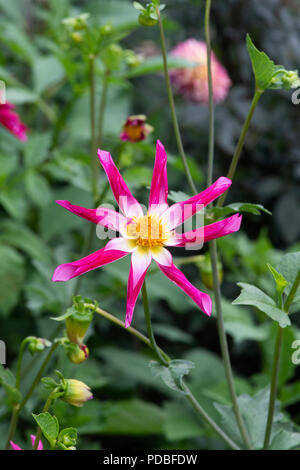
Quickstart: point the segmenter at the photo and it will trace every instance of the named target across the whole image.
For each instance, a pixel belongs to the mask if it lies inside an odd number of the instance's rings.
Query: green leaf
[[[300,444],[300,433],[292,429],[281,429],[273,438],[272,440],[269,448],[272,450],[287,450],[292,449],[299,446]]]
[[[22,397],[20,392],[15,386],[16,381],[15,378],[14,374],[12,373],[10,369],[6,368],[2,365],[0,365],[0,384],[5,390],[7,394],[9,400],[13,405],[19,403],[20,403]]]
[[[185,439],[189,439],[198,437],[204,434],[204,429],[200,422],[190,409],[187,407],[185,407],[181,402],[165,402],[164,408],[165,414],[164,425],[163,425],[166,438],[170,441],[177,441]]]
[[[253,306],[257,308],[261,311],[267,314],[272,320],[277,321],[282,328],[283,328],[291,324],[289,316],[282,310],[277,307],[275,301],[261,290],[253,285],[245,283],[237,283],[238,286],[241,287],[242,291],[238,298],[232,302],[235,305],[249,305]]]
[[[40,174],[35,170],[31,169],[25,173],[25,185],[28,195],[34,204],[41,207],[45,206],[50,203],[52,198],[51,194],[51,190],[48,182],[45,177]]]
[[[275,70],[275,65],[273,61],[263,52],[258,50],[253,43],[248,33],[246,39],[248,52],[251,60],[257,86],[259,89],[264,90],[267,88],[271,81]]]
[[[292,253],[289,253],[283,256],[276,267],[276,269],[289,283],[289,284],[284,292],[288,295],[293,284],[298,274],[300,266],[300,251]],[[297,290],[296,294],[294,298],[294,303],[300,302],[300,285]]]
[[[182,385],[183,377],[189,374],[190,370],[195,367],[194,363],[190,361],[182,360],[172,360],[168,366],[164,366],[156,361],[150,361],[149,365],[152,373],[156,377],[160,377],[167,386],[173,390],[183,394],[186,394],[182,389]]]
[[[23,285],[24,277],[25,276],[24,261],[23,257],[16,251],[12,248],[2,245],[4,246],[0,246],[0,257],[1,261],[0,266],[0,313],[7,315],[13,307],[17,304],[20,292]]]
[[[64,70],[61,64],[56,57],[52,56],[40,56],[35,58],[35,60],[33,63],[33,72],[34,88],[37,93],[41,93],[49,87],[54,85],[63,79],[65,75]]]
[[[267,264],[268,267],[275,281],[276,285],[276,289],[280,296],[281,295],[282,295],[285,289],[285,288],[289,283],[284,277],[284,276],[277,271],[271,264]]]
[[[51,447],[54,447],[59,433],[59,424],[57,419],[56,416],[52,416],[49,412],[45,412],[37,415],[33,414],[32,415],[38,425],[41,429],[43,434],[48,441]]]
[[[147,59],[139,65],[134,68],[125,74],[126,78],[131,78],[144,75],[162,72],[164,68],[163,63],[163,59],[159,56],[154,56],[156,57],[151,57]],[[189,68],[195,67],[198,64],[186,60],[169,55],[168,58],[168,69]]]
[[[241,203],[237,202],[231,204],[224,207],[215,207],[209,210],[218,217],[223,217],[229,214],[234,213],[238,213],[242,212],[251,213],[255,215],[260,215],[262,211],[263,212],[269,215],[273,214],[263,206],[261,204],[247,203]]]
[[[47,132],[48,133],[43,133],[31,134],[29,138],[24,147],[24,151],[25,163],[26,167],[35,167],[41,163],[47,158],[50,145],[51,141],[51,134]]]
[[[6,90],[6,99],[16,105],[19,105],[29,103],[33,103],[37,101],[38,97],[34,92],[26,88],[20,87],[16,88],[10,87]]]

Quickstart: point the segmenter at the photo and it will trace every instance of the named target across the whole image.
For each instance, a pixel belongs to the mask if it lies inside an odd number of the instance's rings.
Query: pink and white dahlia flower
[[[126,327],[131,324],[134,308],[148,269],[152,260],[155,260],[160,270],[166,276],[189,296],[205,314],[211,315],[212,303],[209,295],[200,291],[189,282],[185,276],[174,264],[171,254],[166,247],[179,246],[179,247],[192,246],[198,247],[201,243],[238,231],[241,223],[241,216],[237,214],[225,219],[197,229],[179,234],[175,229],[226,191],[231,186],[231,180],[222,176],[204,191],[182,202],[175,203],[169,207],[168,202],[167,156],[163,145],[157,140],[156,155],[150,191],[148,210],[145,215],[141,206],[131,193],[113,161],[110,153],[99,149],[98,156],[108,178],[112,191],[121,210],[122,214],[108,208],[88,209],[73,204],[65,200],[55,201],[71,212],[92,222],[113,230],[119,233],[119,237],[110,240],[105,247],[77,261],[59,265],[55,270],[52,281],[66,281],[94,269],[122,258],[131,253],[131,265],[129,275],[127,292]]]
[[[170,77],[176,91],[189,100],[199,103],[207,104],[209,99],[207,67],[207,50],[205,42],[194,39],[189,39],[180,43],[171,51],[171,55],[181,58],[191,62],[197,63],[196,67],[175,69],[170,71]],[[220,103],[226,98],[229,89],[231,85],[231,81],[225,68],[219,62],[212,51],[211,56],[211,62],[213,89],[213,96],[215,103]]]

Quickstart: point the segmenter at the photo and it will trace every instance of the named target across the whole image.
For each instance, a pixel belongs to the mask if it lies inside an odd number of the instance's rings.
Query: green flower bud
[[[149,16],[142,13],[140,13],[138,17],[138,20],[141,25],[149,27],[156,25],[158,21],[157,19],[152,18]]]
[[[67,355],[70,361],[75,364],[79,364],[83,362],[88,359],[89,355],[89,350],[87,346],[83,344],[79,346],[80,345],[73,343],[69,343],[71,344],[66,345]]]
[[[108,70],[118,70],[120,67],[122,62],[123,56],[123,49],[117,44],[111,44],[103,50],[100,56],[102,61],[105,65]]]
[[[78,380],[74,379],[65,379],[65,389],[64,393],[61,397],[61,399],[72,405],[77,407],[81,407],[87,401],[93,399],[93,394],[92,396],[91,389],[86,384]]]
[[[36,353],[38,353],[44,351],[44,349],[51,346],[52,344],[51,342],[46,339],[43,338],[31,337],[28,345],[28,349],[32,355]]]

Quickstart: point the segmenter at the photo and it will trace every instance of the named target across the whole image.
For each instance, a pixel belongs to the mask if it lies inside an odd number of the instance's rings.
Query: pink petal
[[[12,111],[16,107],[8,102],[5,104],[0,104],[0,123],[5,127],[13,134],[14,134],[16,138],[23,142],[27,140],[26,129],[27,131],[27,126],[21,122],[20,118],[19,118],[18,114]]]
[[[97,268],[113,262],[127,255],[128,251],[122,250],[110,249],[110,243],[109,241],[105,247],[83,258],[74,262],[62,264],[57,267],[54,272],[52,279],[52,281],[56,282],[63,281],[67,281],[82,274]]]
[[[130,218],[133,217],[139,217],[143,215],[143,212],[141,207],[137,200],[134,198],[114,163],[112,158],[109,152],[103,151],[98,148],[98,156],[107,176],[113,193],[119,206],[124,214],[125,215]]]
[[[126,224],[126,219],[122,215],[117,212],[113,210],[102,207],[95,209],[89,209],[79,206],[71,204],[68,200],[57,200],[56,202],[63,207],[73,213],[79,216],[96,224],[98,223],[104,227],[112,229],[116,231],[120,231],[120,228]]]
[[[168,245],[177,246],[188,246],[186,245],[194,246],[201,245],[206,242],[213,239],[219,238],[239,230],[241,225],[242,217],[240,214],[234,214],[234,215],[223,220],[199,228],[182,234],[175,234],[173,241]]]
[[[161,142],[157,140],[155,161],[152,179],[150,191],[149,202],[149,209],[158,209],[159,214],[168,208],[167,200],[168,196],[168,190],[167,167],[167,155],[164,147]]]
[[[125,328],[129,327],[131,323],[134,309],[138,296],[143,284],[148,268],[151,263],[151,255],[149,250],[145,250],[144,254],[138,252],[138,250],[132,254],[131,260],[131,264],[128,281],[127,292],[127,304],[126,311]]]
[[[30,435],[31,440],[32,444],[32,447],[34,447],[36,437],[34,435]],[[40,439],[38,445],[37,450],[43,450],[43,445],[41,440]]]
[[[12,441],[10,441],[10,443],[12,450],[22,450],[21,448]]]
[[[209,316],[211,315],[212,305],[211,299],[209,295],[200,291],[189,282],[185,276],[174,264],[170,267],[164,266],[158,263],[157,263],[162,272],[174,283],[186,293],[199,307],[203,312]]]
[[[181,224],[186,220],[191,217],[202,209],[218,197],[228,189],[232,183],[231,180],[225,177],[221,177],[208,188],[202,192],[192,197],[185,201],[177,203],[173,205],[168,209],[164,213],[162,217],[163,222],[167,223],[168,227],[170,230]]]

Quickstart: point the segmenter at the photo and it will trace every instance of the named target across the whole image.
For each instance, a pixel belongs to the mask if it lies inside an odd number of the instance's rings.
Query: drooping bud
[[[83,362],[88,359],[89,355],[89,351],[88,347],[84,344],[80,345],[74,343],[70,343],[65,346],[66,352],[67,350],[67,355],[70,361],[75,364],[79,364]]]
[[[84,302],[81,301],[81,297],[78,296],[73,298],[73,306],[69,309],[68,314],[66,317],[66,329],[68,338],[71,342],[79,345],[83,345],[83,340],[85,336],[91,322],[93,318],[93,310],[84,306]]]
[[[61,397],[61,399],[76,407],[81,407],[87,401],[93,399],[93,395],[92,395],[90,387],[81,381],[74,379],[65,379],[65,385],[66,387],[64,393]]]
[[[122,128],[122,133],[121,131],[120,139],[124,141],[137,142],[144,140],[153,130],[153,127],[146,123],[146,116],[142,115],[133,115],[128,117],[125,123]]]

